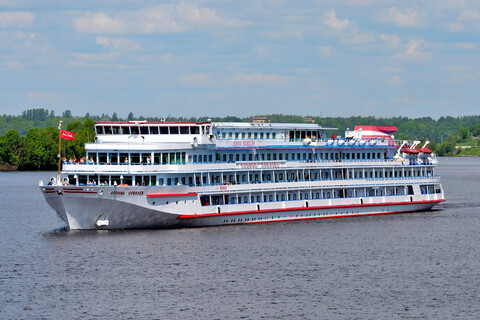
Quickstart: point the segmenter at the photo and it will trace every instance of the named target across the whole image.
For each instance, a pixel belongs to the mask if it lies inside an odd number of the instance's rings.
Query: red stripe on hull
[[[256,210],[233,212],[218,213],[208,214],[180,215],[179,218],[182,219],[201,218],[205,217],[224,216],[250,214],[268,213],[305,210],[313,210],[330,209],[347,208],[364,207],[387,206],[403,205],[412,204],[418,204],[437,203],[445,201],[445,199],[441,199],[439,200],[420,201],[406,202],[395,202],[385,203],[363,204],[339,205],[326,206],[308,207],[287,208],[283,208],[262,210]]]
[[[66,193],[70,193],[83,194],[95,194],[98,192],[94,191],[86,191],[74,190],[76,191],[70,190],[65,190],[62,192]]]
[[[192,193],[181,193],[163,194],[147,194],[146,196],[147,198],[160,197],[178,197],[191,196],[195,196],[199,194],[194,192]]]

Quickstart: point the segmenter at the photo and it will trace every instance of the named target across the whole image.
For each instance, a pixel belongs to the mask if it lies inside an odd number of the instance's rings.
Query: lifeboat
[[[421,151],[417,149],[402,149],[401,152],[409,154],[417,154]]]
[[[418,150],[420,153],[429,154],[433,153],[432,152],[428,147],[424,147],[424,148]]]

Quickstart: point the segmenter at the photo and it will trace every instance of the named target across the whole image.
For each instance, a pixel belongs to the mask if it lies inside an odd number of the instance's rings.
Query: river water
[[[0,319],[237,319],[418,319],[472,319],[480,316],[480,158],[442,158],[437,172],[442,176],[447,201],[433,211],[407,214],[189,229],[120,231],[68,231],[45,202],[37,186],[39,180],[55,175],[49,172],[0,172]]]

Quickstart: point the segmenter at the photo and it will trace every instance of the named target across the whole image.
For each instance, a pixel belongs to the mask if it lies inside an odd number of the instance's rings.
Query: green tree
[[[20,137],[17,131],[13,130],[9,130],[6,134],[0,137],[0,164],[14,165],[18,165],[20,145]]]
[[[62,118],[71,118],[73,117],[72,114],[71,110],[67,110],[69,109],[65,110],[62,114]]]

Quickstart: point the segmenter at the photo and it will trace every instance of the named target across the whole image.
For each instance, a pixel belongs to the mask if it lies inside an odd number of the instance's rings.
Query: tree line
[[[64,121],[63,129],[76,133],[75,141],[62,141],[62,157],[73,158],[80,158],[85,155],[84,144],[88,142],[93,142],[95,137],[94,124],[98,121],[120,121],[143,120],[154,122],[203,122],[208,120],[220,122],[249,122],[257,118],[273,123],[294,123],[313,122],[328,128],[337,128],[333,133],[341,136],[347,128],[353,129],[355,125],[393,125],[397,127],[398,131],[395,138],[401,140],[432,140],[431,149],[439,155],[455,155],[457,151],[455,146],[460,143],[471,140],[478,144],[478,140],[473,140],[480,136],[480,116],[442,117],[437,120],[427,117],[413,119],[406,117],[380,118],[372,117],[328,117],[289,115],[275,114],[240,118],[235,116],[219,117],[157,117],[135,117],[131,111],[126,118],[121,118],[115,112],[111,115],[103,114],[99,116],[87,114],[82,117],[72,115],[71,110],[65,110],[62,114],[57,116],[54,112],[47,109],[38,108],[24,111],[18,116],[6,115],[0,116],[0,165],[18,167],[19,170],[48,170],[55,169],[57,165],[58,143],[59,131],[57,127],[60,119]]]

